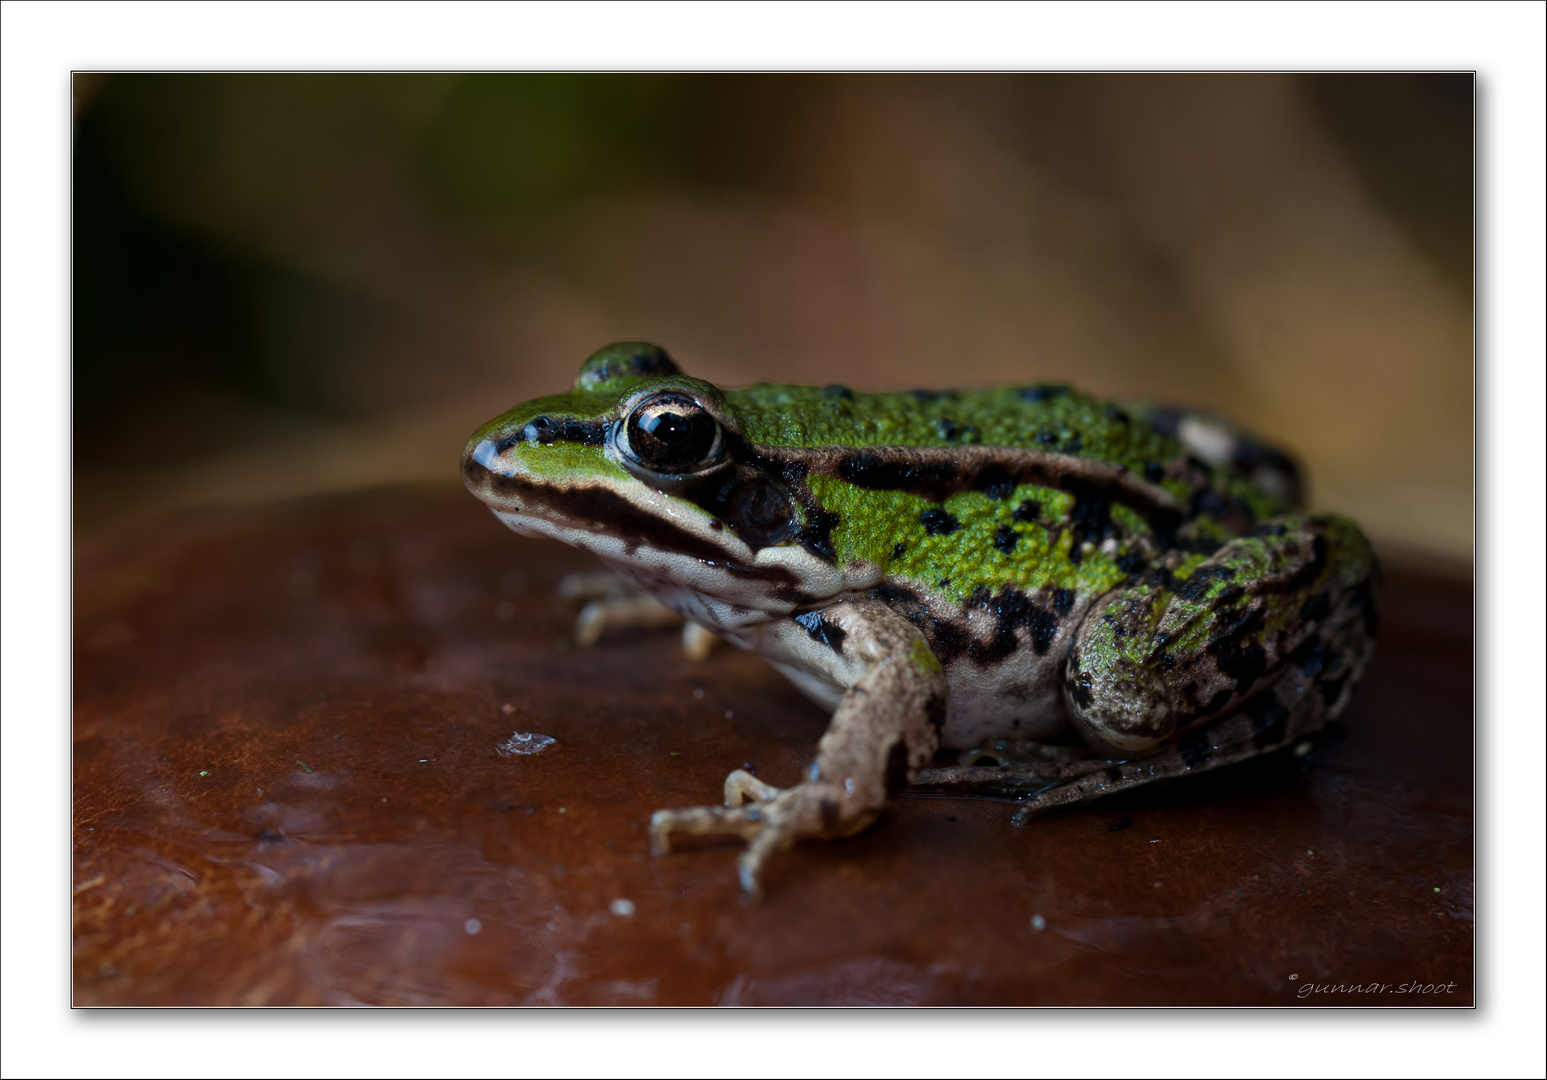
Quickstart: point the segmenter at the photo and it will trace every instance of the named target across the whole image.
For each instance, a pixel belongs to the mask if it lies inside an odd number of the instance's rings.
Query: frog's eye
[[[721,454],[723,443],[720,425],[704,406],[688,395],[676,392],[664,392],[643,399],[630,411],[624,426],[625,452],[639,464],[652,471],[664,473],[682,473],[696,471],[715,461]]]

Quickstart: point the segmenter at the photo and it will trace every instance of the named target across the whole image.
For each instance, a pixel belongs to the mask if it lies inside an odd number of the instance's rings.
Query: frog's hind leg
[[[1016,824],[1055,807],[1074,805],[1144,784],[1210,770],[1301,742],[1338,716],[1346,706],[1372,652],[1375,623],[1372,591],[1375,568],[1361,537],[1338,552],[1338,520],[1311,521],[1313,541],[1319,536],[1331,557],[1325,572],[1310,574],[1293,559],[1267,560],[1266,571],[1253,579],[1261,598],[1293,599],[1291,626],[1310,629],[1305,634],[1287,627],[1277,639],[1285,648],[1279,653],[1270,641],[1259,659],[1270,659],[1278,677],[1258,679],[1252,693],[1211,714],[1189,716],[1159,706],[1150,695],[1120,695],[1106,708],[1105,732],[1136,737],[1164,719],[1174,719],[1181,735],[1169,737],[1152,752],[1141,744],[1135,752],[1091,750],[1070,760],[1042,760],[997,767],[965,766],[921,771],[911,791],[1009,798],[1021,802]],[[1129,614],[1155,610],[1151,594],[1136,592],[1113,603],[1113,619],[1098,618],[1090,636],[1081,634],[1089,671],[1103,655],[1103,677],[1082,681],[1080,658],[1071,658],[1070,708],[1101,705],[1093,698],[1121,686],[1122,663],[1113,660],[1114,648],[1135,625]],[[1243,589],[1230,601],[1223,575],[1193,576],[1210,584],[1211,595],[1193,597],[1214,632],[1212,640],[1234,649],[1236,628],[1268,620]],[[1238,553],[1225,550],[1213,565],[1227,568]],[[1121,702],[1125,697],[1136,702],[1124,727]],[[1185,668],[1181,661],[1159,661],[1166,674]],[[1211,655],[1215,660],[1228,649],[1216,648]]]
[[[1092,751],[1084,760],[997,767],[971,766],[923,770],[910,791],[1010,799],[1021,803],[1011,822],[1021,826],[1035,816],[1060,807],[1073,806],[1150,783],[1199,773],[1241,761],[1296,743],[1322,729],[1332,712],[1323,695],[1326,689],[1304,675],[1285,678],[1232,713],[1195,728],[1169,747],[1145,757],[1117,761]]]

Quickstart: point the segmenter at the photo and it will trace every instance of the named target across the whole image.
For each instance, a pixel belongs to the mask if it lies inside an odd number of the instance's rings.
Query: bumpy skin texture
[[[1237,760],[1312,734],[1342,709],[1368,658],[1375,629],[1375,561],[1361,532],[1347,519],[1298,513],[1298,479],[1288,459],[1213,416],[1142,405],[1110,405],[1056,386],[866,395],[839,387],[766,386],[728,392],[682,374],[659,348],[623,342],[588,359],[570,393],[522,404],[478,430],[463,456],[466,483],[512,528],[590,549],[667,606],[739,645],[761,652],[810,696],[836,710],[809,778],[785,792],[733,773],[723,806],[660,813],[651,829],[658,850],[674,831],[735,833],[751,841],[742,861],[742,884],[754,894],[768,855],[800,839],[844,836],[866,826],[901,784],[1019,798],[1029,812]],[[939,745],[1000,766],[924,767]],[[1072,728],[1090,749],[1045,745]]]
[[[1094,606],[1081,625],[1065,667],[1065,697],[1075,725],[1091,745],[1129,753],[1147,750],[1196,724],[1220,715],[1258,690],[1311,644],[1336,603],[1353,603],[1366,614],[1371,634],[1374,629],[1370,550],[1362,535],[1345,519],[1327,516],[1286,515],[1275,517],[1225,545],[1179,582],[1163,565],[1151,568],[1136,584],[1114,590]]]

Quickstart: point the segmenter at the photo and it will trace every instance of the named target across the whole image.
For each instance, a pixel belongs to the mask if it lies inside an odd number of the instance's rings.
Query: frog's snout
[[[464,449],[461,460],[461,471],[465,486],[476,496],[486,503],[515,511],[520,511],[519,501],[513,497],[509,482],[518,479],[521,470],[508,451],[516,439],[492,437],[472,438]]]

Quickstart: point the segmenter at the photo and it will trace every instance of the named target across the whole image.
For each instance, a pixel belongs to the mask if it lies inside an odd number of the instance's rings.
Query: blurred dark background
[[[456,479],[457,454],[472,428],[520,399],[566,388],[583,357],[610,340],[641,337],[665,345],[689,372],[729,386],[767,379],[884,389],[1058,379],[1107,395],[1163,399],[1222,409],[1296,451],[1309,468],[1314,504],[1354,514],[1387,549],[1471,562],[1473,83],[1472,75],[115,75],[75,76],[74,303],[76,534],[90,540],[178,506],[271,498],[405,480]]]

